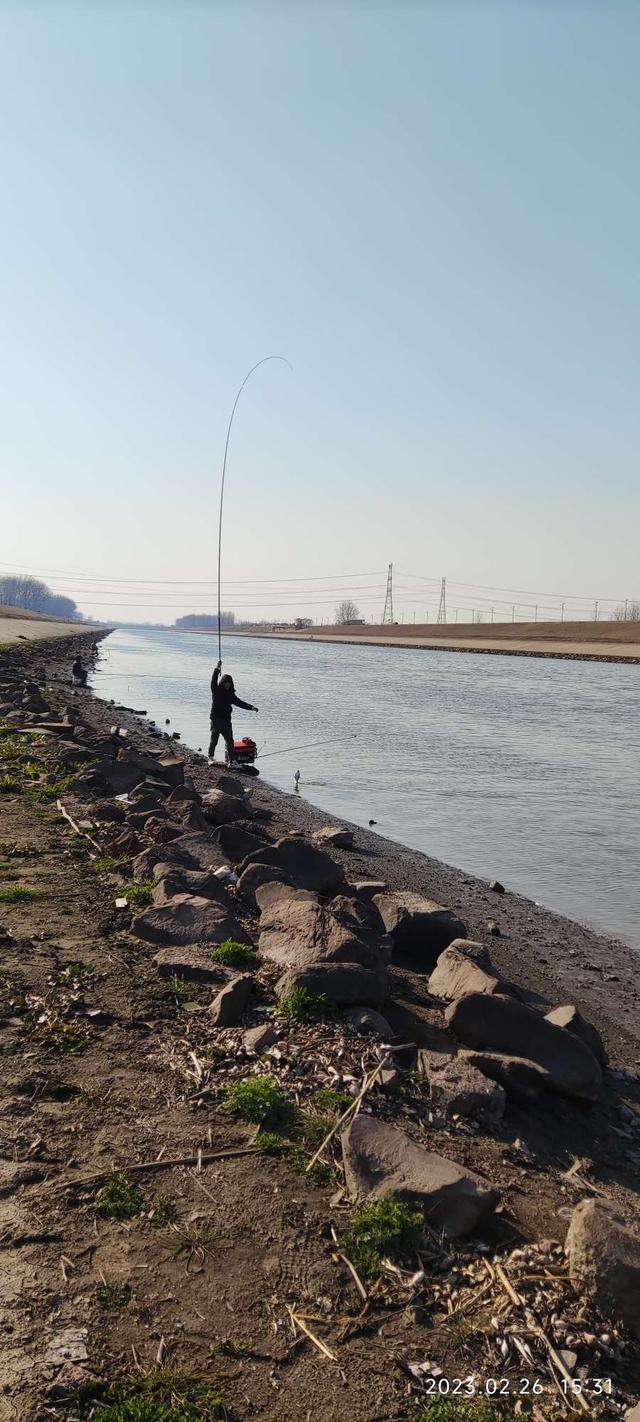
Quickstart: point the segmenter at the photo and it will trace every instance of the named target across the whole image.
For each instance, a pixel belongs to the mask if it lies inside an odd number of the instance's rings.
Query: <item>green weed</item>
[[[38,784],[29,786],[25,792],[26,798],[33,803],[46,803],[56,800],[74,787],[79,779],[79,772],[57,776],[55,780],[46,784]]]
[[[194,993],[194,984],[185,979],[180,978],[173,974],[169,979],[160,984],[159,991],[162,997],[167,997],[176,1001],[177,1005],[179,1006],[193,999]]]
[[[145,881],[138,884],[130,885],[122,890],[121,897],[125,898],[130,907],[142,909],[148,907],[152,900],[154,885],[152,881]]]
[[[281,1135],[275,1132],[265,1132],[263,1131],[258,1134],[253,1143],[254,1148],[262,1154],[277,1156],[284,1156],[291,1152],[291,1142]]]
[[[91,1043],[91,1035],[87,1030],[72,1023],[60,1022],[52,1025],[49,1035],[49,1044],[53,1051],[78,1055],[85,1051]]]
[[[132,1291],[129,1284],[115,1283],[104,1283],[97,1288],[97,1298],[101,1307],[109,1311],[117,1311],[127,1306],[132,1296]]]
[[[100,1422],[221,1422],[228,1417],[217,1391],[207,1379],[164,1366],[144,1375],[118,1380],[108,1384],[95,1384],[84,1387],[75,1397],[68,1422],[100,1417]],[[99,1414],[94,1406],[98,1399],[100,1403]]]
[[[222,964],[229,966],[249,968],[255,966],[257,960],[255,952],[251,946],[233,940],[229,938],[215,948],[213,952],[213,958]]]
[[[71,961],[60,968],[53,979],[56,985],[68,988],[75,993],[90,985],[93,977],[94,969],[92,964],[75,961]]]
[[[229,1088],[226,1109],[243,1120],[263,1126],[267,1132],[283,1133],[292,1129],[295,1122],[295,1109],[292,1100],[269,1075],[265,1075],[251,1078],[235,1084]]]
[[[35,888],[23,885],[16,885],[6,888],[0,890],[0,903],[16,904],[25,902],[36,899],[41,897],[41,891]]]
[[[75,834],[71,836],[67,847],[69,854],[74,857],[81,858],[87,857],[89,850],[89,846],[87,841],[83,835],[79,834]]]
[[[166,1226],[175,1222],[177,1215],[176,1205],[169,1199],[165,1197],[159,1197],[155,1202],[149,1214],[150,1222],[154,1227],[159,1228]]]
[[[19,782],[7,775],[0,777],[0,794],[15,794],[19,792],[20,788]]]
[[[315,1162],[311,1169],[307,1171],[308,1159],[306,1154],[283,1136],[275,1132],[260,1132],[253,1143],[255,1148],[262,1154],[286,1159],[292,1167],[298,1174],[303,1175],[311,1182],[321,1186],[326,1186],[332,1183],[335,1177],[335,1173],[332,1167],[320,1161]]]
[[[0,854],[8,859],[15,858],[33,858],[40,857],[42,852],[38,847],[16,841],[17,842],[7,842],[0,844]]]
[[[370,1280],[379,1276],[385,1256],[400,1263],[415,1252],[419,1245],[423,1229],[423,1218],[420,1211],[412,1208],[394,1194],[386,1199],[363,1206],[354,1212],[350,1229],[344,1239],[344,1251],[361,1274]]]
[[[332,1015],[332,1008],[328,998],[323,994],[316,994],[304,987],[294,989],[279,1001],[278,1012],[291,1021],[319,1021]]]
[[[342,1115],[353,1103],[353,1098],[348,1091],[331,1088],[323,1088],[313,1094],[312,1105],[320,1111],[333,1112],[337,1115]]]
[[[128,1219],[140,1214],[144,1206],[144,1199],[137,1187],[125,1174],[117,1174],[108,1179],[98,1194],[95,1207],[98,1214],[115,1219]]]
[[[121,867],[127,863],[126,859],[106,856],[97,856],[91,860],[90,865],[91,869],[97,873],[114,873],[119,871]]]

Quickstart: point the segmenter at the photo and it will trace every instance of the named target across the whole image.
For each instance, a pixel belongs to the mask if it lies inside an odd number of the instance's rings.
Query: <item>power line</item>
[[[101,575],[71,574],[61,570],[36,570],[30,569],[26,576],[45,577],[64,577],[71,582],[81,582],[93,584],[101,583],[151,586],[155,584],[162,587],[187,586],[217,587],[217,580],[139,579],[127,577],[106,577]],[[364,572],[324,575],[300,575],[292,577],[261,579],[233,579],[223,580],[223,586],[232,585],[248,586],[284,583],[327,581],[343,581],[354,578],[383,576],[385,569]],[[0,563],[0,569],[21,569],[24,574],[24,564]]]

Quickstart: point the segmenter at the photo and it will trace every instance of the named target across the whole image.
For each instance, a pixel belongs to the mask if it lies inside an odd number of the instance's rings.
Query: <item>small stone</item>
[[[496,921],[490,918],[487,923],[487,931],[490,936],[499,937],[501,936],[501,931]]]
[[[82,1389],[95,1381],[95,1377],[89,1370],[74,1362],[66,1362],[62,1367],[48,1389],[49,1396],[54,1399],[62,1399],[78,1392]]]
[[[228,982],[217,995],[210,1006],[210,1014],[213,1025],[220,1027],[226,1027],[234,1025],[240,1018],[248,1002],[252,990],[253,980],[250,974],[239,974]]]
[[[277,1034],[274,1024],[270,1022],[266,1022],[247,1030],[243,1036],[243,1046],[246,1052],[262,1055],[277,1039]]]
[[[500,894],[505,894],[505,888],[500,881],[496,880],[490,881],[489,888],[494,892]]]

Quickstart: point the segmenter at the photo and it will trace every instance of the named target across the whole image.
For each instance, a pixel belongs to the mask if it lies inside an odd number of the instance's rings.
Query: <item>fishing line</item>
[[[221,645],[221,553],[222,539],[223,505],[225,482],[227,460],[231,430],[236,408],[243,390],[252,374],[263,364],[273,360],[283,361],[292,369],[287,359],[278,355],[271,355],[260,360],[249,370],[238,390],[231,412],[226,437],[222,470],[220,493],[218,540],[218,573],[217,577],[218,595],[218,640],[219,660],[222,660]]]
[[[272,756],[276,756],[303,749],[334,744],[357,738],[358,733],[354,733],[340,737],[333,737],[326,740],[287,747],[277,751],[267,752],[256,757],[262,759]]]

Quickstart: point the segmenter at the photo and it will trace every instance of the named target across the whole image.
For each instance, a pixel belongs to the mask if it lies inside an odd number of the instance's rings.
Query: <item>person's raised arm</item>
[[[213,692],[217,685],[219,679],[221,668],[221,662],[219,661],[216,666],[213,673],[211,681],[211,691]]]

